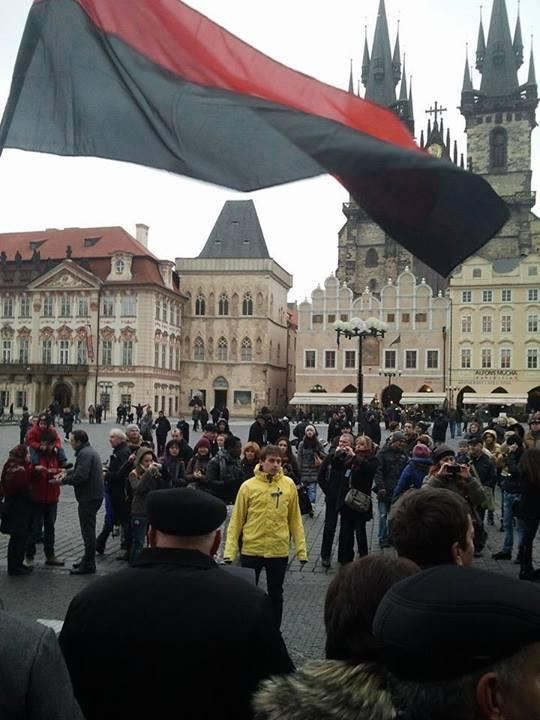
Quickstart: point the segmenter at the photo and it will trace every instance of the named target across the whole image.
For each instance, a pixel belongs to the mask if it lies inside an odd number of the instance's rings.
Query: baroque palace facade
[[[42,231],[0,235],[0,404],[7,408],[13,403],[16,413],[26,404],[33,412],[44,410],[54,399],[61,406],[78,405],[84,415],[89,405],[101,403],[108,409],[123,403],[153,403],[154,407],[172,414],[178,410],[180,399],[179,371],[180,367],[182,307],[184,300],[172,261],[158,260],[148,249],[148,227],[137,225],[137,240],[120,227],[53,229]]]

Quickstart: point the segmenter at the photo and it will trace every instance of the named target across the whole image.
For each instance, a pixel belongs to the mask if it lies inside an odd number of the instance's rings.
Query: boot
[[[45,564],[48,566],[59,567],[63,567],[65,564],[65,562],[54,555],[51,555],[46,558]]]
[[[103,555],[105,551],[106,545],[107,540],[112,530],[108,527],[104,526],[101,532],[96,539],[96,551],[99,555]]]

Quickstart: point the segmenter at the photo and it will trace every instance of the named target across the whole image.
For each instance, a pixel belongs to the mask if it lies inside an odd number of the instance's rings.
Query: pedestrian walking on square
[[[374,488],[377,496],[379,520],[379,530],[378,539],[380,549],[389,547],[388,532],[388,517],[392,499],[402,471],[408,462],[408,456],[405,451],[407,442],[406,436],[399,430],[390,435],[386,446],[377,452],[377,458],[379,462],[374,479]]]
[[[242,538],[241,565],[255,570],[257,583],[263,567],[266,573],[267,585],[277,624],[281,625],[283,606],[283,585],[288,562],[291,536],[294,543],[298,559],[304,565],[307,561],[306,543],[296,486],[291,479],[284,476],[281,468],[283,455],[277,446],[266,446],[261,452],[259,465],[254,477],[244,482],[240,487],[228,529],[225,551],[225,561],[232,562],[238,553],[240,537]]]
[[[81,560],[75,564],[70,572],[77,575],[92,574],[96,572],[95,556],[96,552],[96,517],[103,501],[104,491],[102,462],[98,452],[90,445],[87,433],[82,430],[75,430],[71,436],[71,445],[75,453],[75,464],[74,468],[52,478],[50,482],[60,482],[64,485],[72,485],[75,491],[75,495],[78,505],[79,524],[84,545],[84,554]]]
[[[302,484],[306,486],[311,503],[315,506],[317,491],[317,481],[320,468],[326,455],[326,453],[319,439],[317,430],[314,425],[310,424],[306,426],[303,439],[298,444],[297,459],[300,470]]]
[[[100,555],[104,554],[108,537],[113,531],[115,525],[124,526],[129,520],[129,505],[127,499],[125,484],[128,472],[127,467],[132,450],[127,443],[127,436],[122,430],[115,428],[109,432],[109,441],[112,451],[108,464],[103,473],[105,502],[106,508],[103,527],[96,540],[96,552]]]
[[[94,424],[95,422],[95,408],[93,404],[90,404],[88,408],[88,412],[89,424]]]
[[[156,433],[157,455],[160,456],[164,454],[168,434],[172,428],[169,420],[161,409],[158,413],[158,417],[153,426]]]
[[[65,439],[69,440],[70,433],[72,432],[74,420],[74,415],[72,411],[69,407],[63,409],[62,420],[63,430],[65,435]]]
[[[514,514],[514,508],[521,498],[522,485],[521,480],[520,460],[524,451],[522,439],[517,434],[509,434],[505,440],[507,453],[503,455],[505,463],[501,473],[501,488],[503,492],[503,526],[505,534],[503,546],[501,550],[493,554],[493,558],[497,560],[511,560],[514,543],[514,530],[517,530],[518,541],[517,546],[521,549],[523,530],[523,522]],[[520,550],[516,562],[520,560]]]
[[[153,448],[154,446],[152,431],[154,424],[154,420],[151,407],[147,407],[147,409],[140,422],[140,431],[143,441],[148,442]]]
[[[0,478],[0,496],[4,497],[0,527],[1,532],[10,536],[7,549],[7,570],[9,575],[17,576],[30,574],[31,570],[23,565],[25,549],[31,529],[32,507],[31,487],[32,475],[32,467],[27,458],[27,448],[23,445],[17,445],[9,453],[9,458],[3,466]]]
[[[271,676],[291,672],[294,668],[274,620],[269,599],[260,589],[220,567],[212,560],[220,541],[219,529],[226,516],[226,507],[217,497],[189,488],[150,492],[147,500],[149,548],[144,550],[132,566],[118,573],[110,574],[89,585],[71,601],[60,637],[60,642],[73,682],[75,693],[87,720],[143,720],[174,717],[176,707],[184,720],[250,720],[253,716],[251,705],[252,696],[261,681]],[[109,680],[100,692],[104,678]]]
[[[249,430],[248,441],[257,443],[260,448],[264,447],[266,443],[266,424],[265,419],[263,415],[259,414],[251,425]]]
[[[32,497],[32,515],[31,532],[25,549],[25,566],[32,567],[36,551],[36,543],[39,536],[43,533],[43,542],[46,561],[45,565],[59,567],[64,566],[64,561],[56,557],[55,550],[55,526],[60,495],[60,486],[49,481],[61,472],[60,463],[55,445],[55,439],[53,433],[42,435],[42,449],[39,454],[38,462],[33,468],[31,493]]]
[[[20,444],[25,444],[26,434],[31,425],[30,416],[27,406],[23,406],[23,412],[21,418],[19,422],[20,434],[20,441],[19,439]]]

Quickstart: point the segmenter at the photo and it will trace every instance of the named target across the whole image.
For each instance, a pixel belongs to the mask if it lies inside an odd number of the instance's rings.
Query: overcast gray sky
[[[272,257],[294,275],[295,285],[290,299],[302,299],[337,266],[337,233],[344,221],[340,206],[348,196],[336,180],[326,177],[245,195],[155,170],[106,160],[67,158],[6,150],[0,158],[0,232],[33,230],[51,228],[121,225],[134,234],[137,221],[150,225],[150,249],[161,258],[198,255],[225,200],[253,197]],[[356,78],[360,69],[364,39],[364,27],[367,23],[370,47],[379,0],[202,0],[188,3],[262,51],[292,67],[338,87],[347,88],[351,57]],[[386,4],[392,44],[400,17],[401,48],[406,54],[407,73],[412,75],[417,132],[426,124],[425,110],[436,100],[449,109],[444,119],[465,150],[464,121],[458,111],[465,58],[465,44],[469,42],[469,60],[474,61],[480,6],[475,0],[387,0]],[[1,0],[0,9],[2,40],[0,47],[0,109],[6,104],[16,54],[32,0]],[[521,82],[526,81],[532,31],[540,26],[540,3],[535,0],[521,0],[521,15],[526,61],[519,74]],[[540,171],[540,129],[533,136],[533,185],[538,190]],[[517,0],[507,0],[512,33],[516,20]],[[492,0],[484,0],[484,23],[487,36]],[[473,84],[479,87],[479,75],[474,71]],[[537,56],[537,68],[540,73],[540,49]]]

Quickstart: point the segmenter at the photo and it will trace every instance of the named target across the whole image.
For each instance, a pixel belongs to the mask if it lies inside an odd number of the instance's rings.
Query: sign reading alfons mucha
[[[519,371],[510,369],[479,369],[474,371],[474,378],[475,382],[488,384],[494,382],[500,382],[517,380]]]

